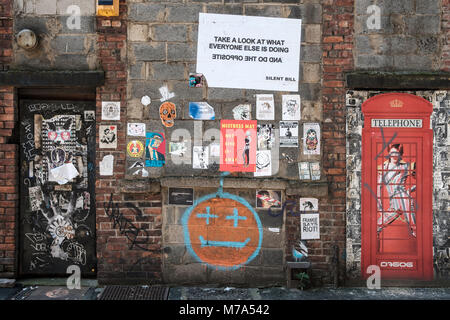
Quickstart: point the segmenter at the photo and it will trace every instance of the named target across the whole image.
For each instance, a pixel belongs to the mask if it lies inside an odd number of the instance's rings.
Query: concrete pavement
[[[218,288],[196,287],[170,287],[168,300],[288,300],[450,300],[450,288],[399,288],[392,287],[376,290],[372,290],[365,288],[315,288],[302,291],[297,289],[288,289],[283,287],[263,288],[236,288],[232,287]],[[0,288],[0,300],[97,300],[104,288],[92,286],[82,286],[80,290],[75,289],[69,290],[66,286],[58,285],[24,285],[18,282],[14,288]]]

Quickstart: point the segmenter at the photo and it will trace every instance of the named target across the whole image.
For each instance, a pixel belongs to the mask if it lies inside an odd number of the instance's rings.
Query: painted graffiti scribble
[[[151,251],[145,246],[149,244],[150,237],[148,233],[144,228],[135,226],[131,220],[125,217],[120,213],[120,209],[118,204],[113,202],[113,194],[111,193],[109,202],[104,205],[105,213],[110,219],[113,223],[113,228],[118,227],[120,234],[125,235],[127,239],[131,241],[129,248],[131,250],[135,247],[145,251]],[[130,209],[133,210],[137,217],[143,217],[141,210],[131,203],[128,202],[124,204]]]

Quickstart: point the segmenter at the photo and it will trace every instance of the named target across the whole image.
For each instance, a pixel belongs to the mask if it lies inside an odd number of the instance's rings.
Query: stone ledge
[[[446,89],[450,88],[450,73],[440,72],[394,72],[362,71],[355,72],[345,72],[345,87],[351,89],[372,89],[403,90],[409,90],[416,89],[425,90]]]
[[[95,71],[78,71],[64,70],[60,71],[22,70],[9,70],[7,71],[0,71],[0,86],[37,87],[35,86],[58,87],[64,86],[79,87],[93,87],[102,86],[105,82],[105,76],[104,71],[97,70]]]
[[[225,177],[223,184],[223,188],[244,189],[279,189],[286,190],[286,195],[308,195],[310,194],[319,197],[326,197],[328,194],[328,184],[325,180],[308,182],[279,179],[265,179],[239,178]],[[218,188],[220,185],[220,177],[164,177],[160,179],[161,187],[177,187]]]
[[[158,179],[133,180],[129,180],[123,179],[125,180],[120,180],[119,184],[119,188],[121,193],[159,193],[161,190],[161,185]]]

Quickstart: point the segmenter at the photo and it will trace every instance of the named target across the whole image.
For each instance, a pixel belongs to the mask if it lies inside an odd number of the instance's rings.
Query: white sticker
[[[141,136],[145,137],[146,129],[146,124],[144,123],[128,123],[127,126],[127,132],[128,136]]]
[[[120,102],[113,102],[109,101],[111,102],[102,102],[102,120],[120,120]]]

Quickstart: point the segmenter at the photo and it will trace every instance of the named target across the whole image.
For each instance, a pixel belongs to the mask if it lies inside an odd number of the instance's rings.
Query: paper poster
[[[172,155],[178,156],[182,157],[187,151],[186,143],[184,142],[170,142],[169,145],[169,153]]]
[[[127,135],[130,136],[138,136],[145,137],[146,129],[146,124],[144,123],[128,123],[127,126]]]
[[[282,98],[282,120],[295,120],[299,121],[301,118],[301,108],[300,95],[283,95]]]
[[[309,180],[311,179],[309,162],[300,162],[298,163],[299,171],[299,176],[300,180]]]
[[[271,176],[272,174],[271,155],[271,151],[269,150],[261,150],[256,152],[256,170],[254,173],[254,177],[261,176]]]
[[[128,156],[135,158],[141,157],[143,154],[144,150],[144,146],[142,142],[138,140],[131,140],[127,145],[127,152]]]
[[[113,167],[114,161],[114,156],[112,155],[105,155],[101,161],[99,162],[100,170],[100,175],[103,176],[108,176],[113,175],[113,171],[114,165]]]
[[[211,106],[206,102],[189,102],[189,116],[194,119],[199,120],[214,120],[215,118],[215,112],[213,107]]]
[[[191,188],[168,188],[168,193],[169,205],[191,205],[193,204],[194,196],[194,190]]]
[[[102,120],[120,120],[120,102],[113,102],[109,101],[111,102],[102,102]]]
[[[275,126],[272,124],[258,124],[257,127],[257,137],[258,141],[257,148],[259,150],[271,150],[275,140]]]
[[[117,147],[117,126],[115,125],[100,125],[99,128],[99,148],[109,148],[116,149]]]
[[[298,122],[296,121],[280,121],[280,147],[298,147]]]
[[[298,91],[298,80],[300,61],[301,25],[301,19],[276,18],[222,14],[200,13],[197,50],[197,67],[196,72],[201,73],[205,76],[209,87],[253,89],[276,91]]]
[[[146,132],[145,159],[145,167],[162,167],[165,163],[165,142],[164,133],[158,132]]]
[[[300,211],[318,211],[318,199],[316,198],[300,198]]]
[[[221,132],[220,145],[221,152],[220,159],[220,171],[241,172],[255,172],[256,166],[257,129],[257,121],[253,120],[246,121],[232,120],[221,120],[220,124]]]
[[[320,153],[320,125],[317,123],[304,123],[303,126],[303,137],[304,141],[303,146],[303,153],[306,155],[319,155]]]
[[[272,208],[270,209],[282,208],[282,204],[281,191],[271,190],[257,190],[256,193],[256,208]]]
[[[319,214],[317,213],[309,213],[307,214],[301,214],[300,216],[301,228],[301,239],[304,240],[316,239],[320,239],[320,231]]]
[[[95,121],[95,111],[93,110],[85,110],[84,113],[84,120],[88,122],[91,121]]]
[[[75,166],[71,163],[66,163],[50,170],[49,179],[49,181],[53,181],[56,182],[61,185],[70,182],[71,180],[79,175],[79,173]]]
[[[235,120],[251,120],[251,105],[249,104],[242,104],[233,108],[233,116]]]
[[[32,211],[36,211],[40,210],[40,207],[42,203],[43,199],[42,191],[40,186],[36,186],[32,187],[29,187],[29,192],[30,210]]]
[[[274,104],[274,96],[271,94],[259,94],[257,95],[256,96],[256,119],[259,120],[274,120],[275,105]]]
[[[321,172],[320,167],[320,163],[318,162],[312,162],[310,163],[311,175],[311,180],[320,180]]]
[[[216,143],[212,143],[209,145],[210,157],[220,157],[220,144]]]
[[[193,88],[194,87],[196,88],[203,87],[203,75],[201,74],[190,73],[189,76],[189,87]]]
[[[193,149],[193,168],[196,169],[207,169],[209,164],[209,150],[208,146],[194,146]]]

